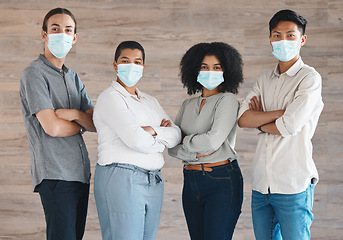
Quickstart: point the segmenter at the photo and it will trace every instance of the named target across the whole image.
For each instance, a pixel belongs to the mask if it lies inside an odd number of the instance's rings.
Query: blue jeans
[[[237,161],[236,160],[228,164],[212,167],[213,171],[209,172],[193,170],[188,170],[184,169],[184,184],[182,196],[183,206],[184,211],[190,236],[192,240],[226,240],[231,239],[240,214],[243,200],[243,178]]]
[[[47,228],[46,234],[47,240],[59,240],[63,239],[74,240],[81,240],[84,234],[87,213],[89,194],[89,184],[79,182],[58,180],[43,180],[36,188],[40,195],[42,204],[44,209],[45,217]]]
[[[96,165],[94,180],[94,192],[99,219],[101,230],[103,240],[154,240],[157,233],[162,206],[163,198],[164,185],[160,171],[149,171],[130,164],[123,164],[116,163],[106,166]]]
[[[312,209],[313,205],[314,186],[312,183],[305,191],[297,194],[262,194],[256,191],[252,191],[252,215],[255,238],[258,240],[266,240],[270,239],[277,240],[291,240],[298,239],[305,240],[310,239],[310,229],[313,219]]]

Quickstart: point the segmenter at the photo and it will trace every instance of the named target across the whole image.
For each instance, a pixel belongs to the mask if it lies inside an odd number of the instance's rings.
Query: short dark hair
[[[303,34],[305,34],[306,27],[307,21],[305,18],[299,15],[295,12],[291,10],[281,10],[274,15],[269,22],[269,26],[270,36],[272,31],[277,26],[279,22],[284,21],[288,21],[293,22],[296,24],[297,24],[299,31]]]
[[[122,50],[127,49],[133,49],[131,50],[137,49],[141,51],[142,52],[143,62],[144,64],[145,62],[145,52],[143,46],[139,43],[135,41],[124,41],[119,44],[115,52],[114,61],[118,62],[117,61],[120,55]]]
[[[205,56],[216,56],[220,62],[221,67],[223,70],[224,81],[221,85],[220,92],[228,92],[237,93],[238,91],[239,84],[243,82],[243,73],[242,68],[243,64],[242,61],[241,56],[237,50],[228,44],[221,42],[213,42],[211,43],[200,43],[195,45],[188,50],[182,58],[180,64],[181,76],[181,80],[183,84],[187,89],[187,93],[191,95],[202,91],[203,87],[197,80],[198,75],[201,68],[202,62]]]
[[[66,14],[70,16],[74,22],[75,24],[74,33],[78,32],[77,31],[77,24],[76,20],[74,16],[68,9],[64,8],[56,8],[51,10],[45,15],[42,27],[43,31],[47,32],[47,23],[50,17],[57,14]]]

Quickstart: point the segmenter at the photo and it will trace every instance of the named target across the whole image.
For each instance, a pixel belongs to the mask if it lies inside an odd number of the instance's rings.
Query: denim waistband
[[[161,172],[161,169],[153,170],[148,170],[131,164],[121,163],[114,163],[106,165],[106,167],[118,167],[120,168],[132,170],[141,172],[142,173],[147,175],[148,177],[149,185],[154,185],[158,183],[162,182],[162,178],[157,174]],[[155,179],[155,181],[152,180]]]

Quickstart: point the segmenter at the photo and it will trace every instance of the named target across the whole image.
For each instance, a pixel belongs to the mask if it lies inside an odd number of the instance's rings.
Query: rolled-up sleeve
[[[276,126],[280,133],[284,137],[295,135],[300,132],[302,128],[306,123],[315,114],[322,111],[324,105],[322,101],[321,92],[321,84],[322,80],[320,75],[317,73],[311,73],[304,77],[304,78],[299,85],[293,101],[286,109],[284,115],[276,120]]]

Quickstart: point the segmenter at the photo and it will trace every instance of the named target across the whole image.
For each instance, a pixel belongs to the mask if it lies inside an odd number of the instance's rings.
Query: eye
[[[135,61],[134,63],[137,65],[141,65],[141,61]]]
[[[221,70],[221,67],[219,66],[215,66],[214,69],[217,70]]]
[[[207,69],[209,68],[205,65],[201,66],[201,69]]]
[[[71,33],[73,31],[70,29],[66,29],[66,32]]]

